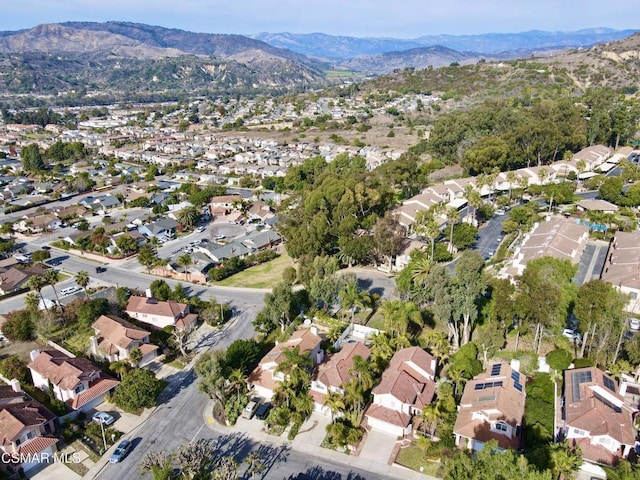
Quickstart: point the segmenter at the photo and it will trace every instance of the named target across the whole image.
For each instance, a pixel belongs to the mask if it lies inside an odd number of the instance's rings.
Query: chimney
[[[91,336],[89,340],[90,342],[90,347],[91,351],[94,355],[98,355],[98,342],[96,337],[95,336]]]
[[[518,359],[512,359],[510,365],[512,370],[519,372],[520,370],[520,360]]]
[[[22,391],[19,380],[15,379],[11,379],[13,380],[10,380],[10,385],[13,391],[17,393]]]
[[[37,349],[35,349],[30,351],[30,360],[33,361],[38,357],[41,352]]]
[[[153,298],[153,296],[150,288],[147,288],[145,291],[145,296],[148,298]]]

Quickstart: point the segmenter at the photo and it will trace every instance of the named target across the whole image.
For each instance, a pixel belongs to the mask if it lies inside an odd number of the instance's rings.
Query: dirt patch
[[[5,358],[9,356],[16,355],[23,361],[27,363],[30,361],[30,352],[35,349],[43,349],[48,347],[44,343],[34,340],[35,341],[23,342],[11,342],[0,348],[0,358]]]

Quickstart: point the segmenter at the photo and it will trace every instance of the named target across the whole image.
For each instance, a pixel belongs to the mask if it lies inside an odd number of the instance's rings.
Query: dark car
[[[106,267],[98,266],[100,267],[96,267],[96,273],[102,273],[107,271],[107,269]]]
[[[119,444],[114,452],[111,456],[109,460],[110,463],[117,463],[123,460],[130,451],[133,445],[131,441],[127,440],[122,440]]]
[[[262,404],[257,408],[255,415],[259,420],[265,420],[267,417],[272,407],[271,403],[267,402],[266,402]]]

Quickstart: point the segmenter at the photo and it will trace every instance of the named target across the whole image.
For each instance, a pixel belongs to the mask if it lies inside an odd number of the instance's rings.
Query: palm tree
[[[176,214],[176,218],[183,227],[187,229],[191,229],[199,222],[200,218],[200,214],[198,210],[195,206],[190,206],[183,209]]]
[[[182,255],[180,255],[177,259],[177,261],[178,265],[182,266],[184,270],[185,277],[188,281],[188,274],[187,269],[192,263],[192,259],[190,255],[186,253]]]
[[[423,325],[422,315],[417,305],[413,302],[403,302],[399,300],[388,300],[383,302],[380,308],[384,318],[385,325],[385,329],[391,332],[392,336],[406,335],[408,328],[411,323],[421,326]]]
[[[570,478],[574,473],[578,471],[583,463],[582,455],[579,447],[577,446],[573,448],[569,447],[568,443],[565,440],[564,442],[552,444],[550,447],[550,465],[552,473],[559,480],[566,478]]]
[[[292,399],[295,398],[298,393],[292,382],[288,381],[280,383],[277,387],[274,393],[274,404],[279,405],[286,404],[287,407],[290,407]]]
[[[123,376],[131,369],[131,363],[125,360],[120,360],[110,364],[111,371],[118,375],[118,377],[122,380]]]
[[[25,296],[24,303],[28,310],[32,315],[37,313],[40,301],[38,294],[34,292],[28,292]]]
[[[446,217],[447,222],[450,226],[449,250],[453,253],[453,236],[454,228],[455,224],[459,221],[460,216],[460,212],[454,207],[447,208]]]
[[[28,288],[33,291],[39,293],[41,301],[48,314],[49,311],[44,298],[41,292],[45,284],[44,280],[41,276],[34,275],[29,278],[27,284]]]
[[[353,357],[353,363],[348,373],[353,376],[352,381],[356,381],[365,392],[373,387],[374,380],[370,365],[368,361],[357,355]]]
[[[295,387],[308,383],[309,377],[309,370],[313,365],[313,361],[308,354],[300,354],[298,345],[295,347],[284,352],[285,357],[278,366],[275,371],[284,375],[285,380],[289,380],[293,385]]]
[[[426,286],[428,281],[429,275],[434,264],[433,260],[425,255],[421,255],[419,258],[412,262],[411,273],[411,279],[417,286],[424,287]]]
[[[434,206],[427,210],[418,212],[414,226],[414,230],[417,235],[430,240],[431,246],[431,260],[434,257],[435,241],[439,236],[441,232],[440,230],[440,226],[435,218],[439,211],[439,207]]]
[[[423,427],[423,433],[429,432],[430,438],[433,438],[434,433],[438,423],[441,417],[441,413],[438,408],[437,404],[433,403],[425,406],[422,411],[419,417]]]
[[[482,202],[481,196],[479,192],[470,184],[465,186],[464,192],[464,196],[468,202],[469,206],[473,208],[472,215],[474,225],[476,221],[476,212]]]
[[[229,393],[235,392],[237,397],[237,401],[239,401],[243,390],[246,384],[244,373],[241,368],[237,368],[232,370],[227,379],[227,385]]]
[[[454,387],[454,396],[458,397],[458,393],[464,383],[468,380],[465,375],[466,375],[466,371],[463,369],[450,369],[447,375],[448,379],[453,383]]]
[[[512,192],[513,186],[516,182],[517,180],[517,176],[515,172],[513,171],[508,171],[506,174],[506,178],[509,185],[509,203],[511,203],[512,197]]]
[[[59,275],[57,271],[53,269],[49,269],[44,272],[43,278],[45,282],[52,287],[55,297],[56,297],[57,305],[60,305],[59,298],[55,287],[55,283],[57,283],[59,279]]]
[[[416,439],[415,443],[416,447],[423,453],[423,459],[426,460],[427,454],[428,451],[431,446],[431,442],[432,443],[430,439],[424,436],[420,436]]]
[[[353,379],[344,385],[345,395],[345,402],[350,407],[352,415],[352,423],[356,424],[363,407],[365,399],[364,392],[359,383]]]
[[[342,289],[339,293],[340,301],[343,309],[351,311],[351,323],[354,323],[355,310],[357,306],[363,309],[371,303],[371,295],[366,291],[360,291],[356,283],[352,284],[349,284]]]
[[[382,332],[371,337],[371,348],[372,356],[376,359],[376,363],[379,365],[386,364],[394,354],[394,350],[391,344],[390,337],[386,333]]]
[[[76,274],[75,279],[76,283],[84,289],[85,297],[86,298],[88,297],[87,288],[87,287],[89,283],[89,277],[88,272],[84,271],[80,271]]]
[[[346,407],[343,395],[337,392],[333,391],[329,391],[324,400],[323,405],[329,409],[331,416],[331,423],[334,423],[335,418],[341,413],[345,411]]]

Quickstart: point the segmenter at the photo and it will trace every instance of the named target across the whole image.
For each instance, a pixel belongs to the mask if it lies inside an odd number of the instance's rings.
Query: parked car
[[[633,330],[640,330],[640,320],[636,318],[630,318],[630,329]]]
[[[251,419],[254,415],[260,404],[260,400],[259,397],[253,397],[249,402],[241,414],[242,418]]]
[[[567,328],[563,330],[562,335],[571,340],[575,342],[580,342],[581,340],[581,334],[571,329]]]
[[[257,409],[255,415],[259,420],[265,420],[267,417],[272,407],[272,405],[270,402],[266,402],[261,404],[260,405]]]
[[[92,417],[92,421],[99,423],[101,423],[106,426],[108,426],[114,423],[115,422],[115,418],[113,416],[106,412],[96,412]]]
[[[130,451],[133,446],[132,442],[128,440],[122,440],[119,444],[114,452],[111,456],[109,460],[110,463],[117,463],[123,460]]]
[[[498,209],[495,211],[495,215],[500,216],[506,215],[504,214],[506,213],[504,209]]]
[[[71,286],[73,287],[68,287],[61,290],[60,289],[60,294],[64,296],[73,294],[82,290],[82,288],[78,286]]]

